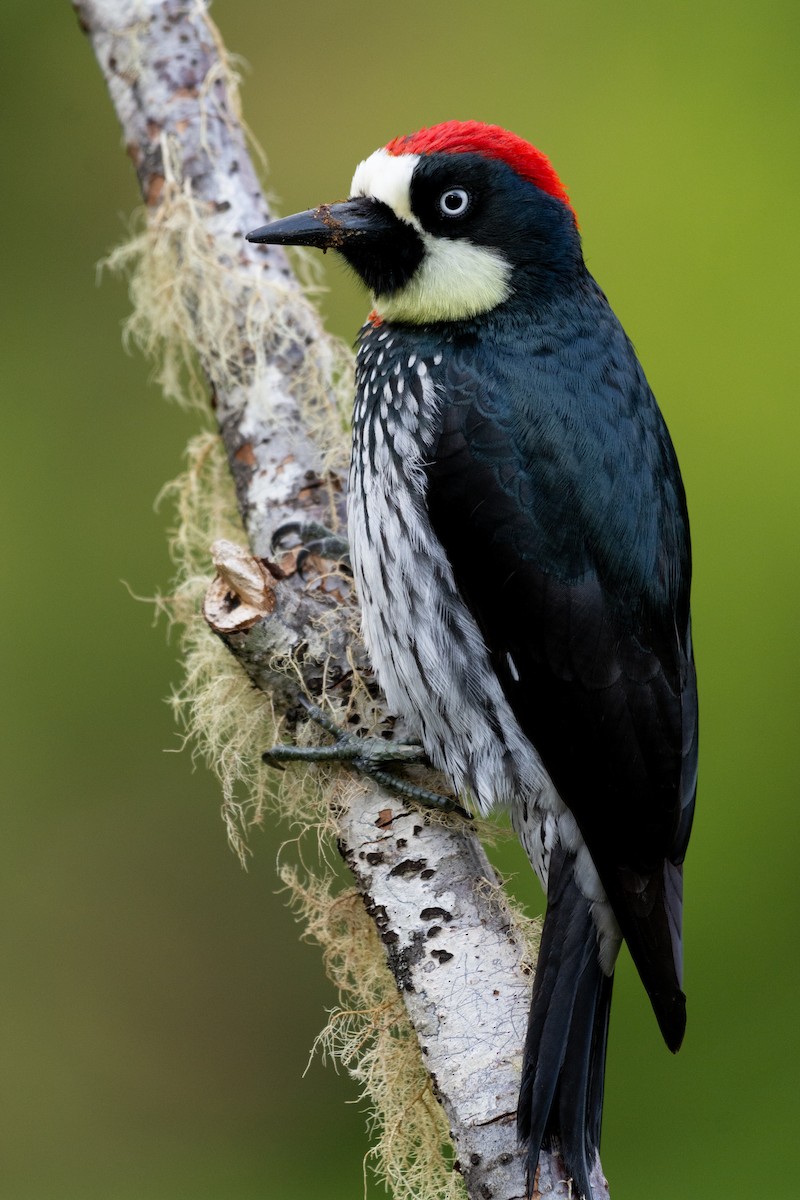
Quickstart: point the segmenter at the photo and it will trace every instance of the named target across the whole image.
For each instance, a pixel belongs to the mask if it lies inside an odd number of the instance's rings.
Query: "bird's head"
[[[511,299],[524,304],[563,286],[564,277],[575,273],[582,261],[577,222],[564,187],[546,156],[517,135],[481,122],[450,121],[392,141],[357,165],[348,201],[320,207],[277,220],[247,235],[250,242],[311,246],[338,251],[373,293],[376,313],[383,320],[417,324],[468,319],[490,311]]]

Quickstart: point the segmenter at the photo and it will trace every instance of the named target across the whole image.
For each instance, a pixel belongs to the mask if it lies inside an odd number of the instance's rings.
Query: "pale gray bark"
[[[206,615],[260,688],[279,687],[278,701],[289,701],[286,682],[268,667],[272,648],[304,644],[309,620],[323,608],[341,611],[341,622],[333,624],[330,670],[347,675],[349,653],[364,653],[349,643],[347,604],[337,589],[309,591],[296,587],[296,577],[278,582],[258,560],[269,557],[271,532],[282,520],[298,517],[330,523],[332,506],[341,513],[342,482],[323,480],[322,458],[306,427],[297,392],[307,356],[317,356],[319,373],[326,373],[325,344],[315,312],[304,301],[281,249],[246,244],[242,234],[270,219],[220,65],[220,45],[203,0],[76,0],[74,5],[106,80],[148,208],[158,210],[166,177],[165,152],[179,164],[182,185],[204,204],[202,220],[209,244],[228,268],[225,298],[239,330],[239,353],[230,359],[213,355],[198,327],[196,349],[210,386],[253,556],[231,565],[236,552],[216,547],[227,581],[207,600]],[[518,1200],[525,1195],[524,1172],[515,1134],[515,1108],[530,989],[522,947],[497,896],[494,873],[475,834],[464,822],[428,823],[414,809],[369,784],[339,817],[340,847],[378,929],[449,1123],[469,1196],[475,1200]],[[571,1193],[557,1159],[544,1153],[535,1194],[566,1200]],[[284,291],[292,335],[270,346],[274,280]],[[249,606],[235,614],[226,610],[225,594],[233,590]],[[597,1200],[608,1195],[599,1162],[593,1171]],[[321,663],[308,659],[306,684],[314,691]],[[254,352],[253,327],[266,341],[266,356]],[[323,390],[316,404],[330,403]]]

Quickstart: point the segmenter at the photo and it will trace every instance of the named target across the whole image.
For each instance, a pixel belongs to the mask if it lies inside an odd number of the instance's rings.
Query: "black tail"
[[[596,932],[589,905],[573,880],[574,857],[554,847],[549,867],[548,902],[536,973],[524,1055],[518,1114],[519,1139],[527,1144],[528,1194],[532,1193],[538,1159],[543,1144],[559,1152],[573,1185],[573,1196],[592,1200],[590,1176],[600,1141],[606,1049],[613,976],[606,976],[599,965]]]

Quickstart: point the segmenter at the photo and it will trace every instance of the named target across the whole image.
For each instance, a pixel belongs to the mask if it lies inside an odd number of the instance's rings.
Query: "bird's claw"
[[[446,812],[456,813],[469,820],[471,815],[459,805],[455,798],[431,791],[394,774],[385,767],[400,764],[428,764],[427,757],[422,746],[415,743],[394,743],[380,738],[359,736],[341,728],[318,706],[302,697],[301,702],[311,719],[335,738],[333,745],[310,747],[287,745],[273,746],[263,753],[262,758],[266,765],[283,771],[285,762],[335,762],[346,763],[394,793],[422,805]]]

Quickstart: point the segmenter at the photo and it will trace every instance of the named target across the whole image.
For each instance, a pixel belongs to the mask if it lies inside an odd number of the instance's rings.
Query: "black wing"
[[[653,1005],[667,1044],[676,1050],[685,1027],[685,1001],[681,989],[681,867],[691,824],[695,790],[697,709],[689,620],[690,553],[685,503],[677,463],[663,421],[627,340],[622,337],[636,371],[627,395],[608,370],[595,370],[593,394],[561,393],[530,378],[523,396],[515,395],[500,363],[490,372],[463,354],[448,366],[440,441],[428,473],[431,523],[452,564],[460,590],[481,627],[496,670],[518,721],[537,749],[563,800],[575,815]]]

